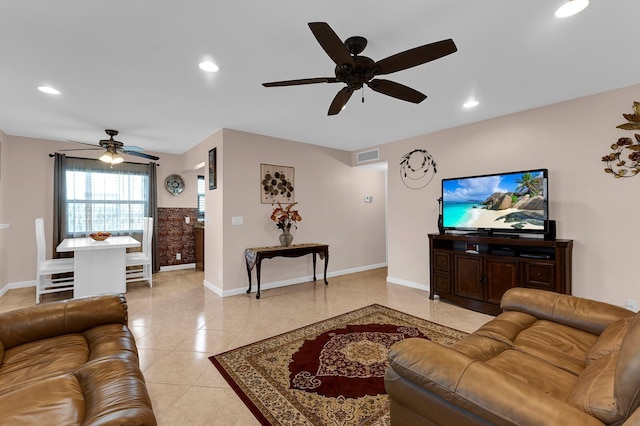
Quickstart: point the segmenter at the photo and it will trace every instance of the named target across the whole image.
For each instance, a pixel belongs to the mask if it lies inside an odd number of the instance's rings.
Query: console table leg
[[[251,277],[251,269],[248,263],[249,262],[246,262],[246,266],[248,275],[249,286],[246,292],[248,295],[251,291],[252,286]]]
[[[256,299],[260,299],[260,293],[261,273],[261,261],[260,259],[256,262],[257,282],[257,288]]]
[[[328,248],[326,252],[325,251],[325,255],[324,274],[324,279],[325,285],[327,285],[329,284],[327,280],[327,268],[329,259],[329,255]]]
[[[316,253],[314,252],[312,253],[313,265],[313,281],[316,281]]]

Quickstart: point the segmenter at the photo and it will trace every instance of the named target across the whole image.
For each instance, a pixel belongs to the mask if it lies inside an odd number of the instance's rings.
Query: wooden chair
[[[74,277],[57,278],[53,278],[54,274],[74,273],[74,258],[56,259],[46,259],[46,244],[43,218],[37,218],[35,221],[35,226],[37,246],[37,271],[36,294],[36,304],[40,304],[40,299],[42,294],[72,290],[74,289]]]
[[[126,254],[126,264],[127,268],[126,279],[127,283],[139,281],[147,281],[150,287],[152,287],[152,248],[153,226],[153,218],[149,217],[144,219],[142,243],[142,252],[132,252]],[[132,270],[128,267],[137,267]]]

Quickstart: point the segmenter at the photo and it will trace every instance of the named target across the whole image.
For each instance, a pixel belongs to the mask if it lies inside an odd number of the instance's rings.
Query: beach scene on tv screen
[[[547,197],[543,171],[528,172],[511,173],[487,176],[443,180],[443,224],[445,228],[493,229],[518,230],[543,230],[545,217]]]

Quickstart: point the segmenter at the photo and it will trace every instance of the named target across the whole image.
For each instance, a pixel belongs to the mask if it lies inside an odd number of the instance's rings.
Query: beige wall
[[[158,198],[158,207],[187,208],[193,208],[197,207],[197,179],[198,171],[185,167],[183,159],[181,155],[161,153],[157,155],[161,158],[158,162],[160,165],[157,170]],[[185,186],[184,191],[178,195],[173,195],[165,189],[164,183],[166,178],[173,174],[180,175],[184,182]]]
[[[633,100],[640,100],[640,84],[631,87],[498,118],[381,146],[381,158],[389,160],[389,209],[388,216],[389,238],[388,272],[390,281],[407,283],[428,287],[428,233],[437,231],[438,199],[442,178],[539,168],[549,168],[550,218],[557,220],[558,238],[574,239],[573,268],[573,294],[623,305],[628,298],[640,301],[640,288],[635,267],[638,258],[636,219],[640,210],[639,186],[640,178],[616,179],[604,173],[601,158],[610,152],[610,145],[622,137],[633,137],[633,133],[615,128],[625,121],[621,114],[632,112]],[[438,166],[438,172],[431,184],[423,190],[416,191],[406,188],[400,180],[398,159],[407,152],[417,148],[427,149],[434,157]]]
[[[295,199],[303,219],[294,233],[294,243],[317,242],[330,244],[329,272],[337,274],[386,264],[385,241],[385,210],[384,173],[350,168],[350,156],[348,152],[259,135],[224,129],[196,147],[203,154],[213,147],[217,146],[218,168],[218,189],[206,192],[206,258],[205,281],[219,294],[236,294],[244,292],[248,285],[244,256],[244,248],[277,245],[279,232],[269,217],[272,211],[271,204],[260,204],[260,163],[266,163],[295,167]],[[312,274],[311,256],[300,259],[271,259],[262,263],[262,288],[307,280]],[[374,195],[375,204],[364,204],[364,195]],[[242,216],[244,225],[231,225],[234,216]],[[323,264],[319,261],[318,276]]]

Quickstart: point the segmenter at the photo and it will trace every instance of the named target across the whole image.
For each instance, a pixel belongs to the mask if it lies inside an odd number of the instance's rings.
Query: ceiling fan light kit
[[[414,89],[389,80],[373,78],[377,76],[389,74],[417,66],[443,57],[457,51],[455,43],[450,39],[428,44],[393,55],[379,61],[375,61],[365,56],[359,56],[367,44],[367,39],[361,36],[355,36],[347,38],[344,43],[340,39],[326,22],[313,22],[308,24],[317,41],[336,65],[335,70],[335,77],[328,77],[312,78],[263,83],[263,87],[273,87],[325,83],[342,83],[346,85],[337,93],[329,107],[328,115],[335,115],[342,111],[349,100],[354,91],[362,89],[365,84],[373,91],[405,101],[418,104],[428,97]]]
[[[107,149],[107,151],[98,159],[100,160],[107,163],[112,164],[117,164],[121,163],[125,160],[124,159],[121,155],[116,152],[111,152],[111,150]]]
[[[558,18],[563,18],[572,16],[577,14],[581,12],[589,6],[589,0],[569,0],[555,11],[555,16]]]

